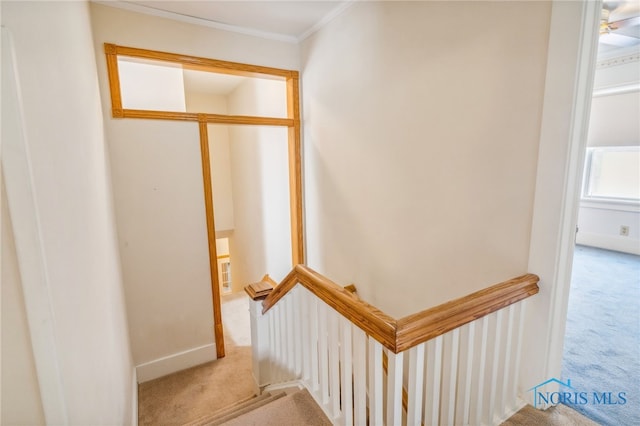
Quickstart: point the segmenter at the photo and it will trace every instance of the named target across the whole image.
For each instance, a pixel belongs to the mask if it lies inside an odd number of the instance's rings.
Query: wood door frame
[[[204,192],[214,323],[214,334],[217,358],[225,357],[225,352],[221,310],[221,300],[217,264],[213,195],[207,124],[211,124],[284,126],[288,128],[288,157],[291,229],[292,265],[305,264],[302,194],[299,85],[299,71],[274,68],[231,62],[207,58],[121,46],[105,42],[104,47],[107,64],[113,118],[132,118],[186,121],[197,122],[199,126],[200,146]],[[118,66],[118,56],[122,56],[180,64],[185,69],[204,71],[250,77],[268,78],[286,81],[287,118],[214,114],[202,113],[123,109]]]

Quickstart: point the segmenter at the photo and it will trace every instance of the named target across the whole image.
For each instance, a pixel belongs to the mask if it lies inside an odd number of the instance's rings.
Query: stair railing
[[[265,290],[258,296],[248,285],[247,291],[253,298],[251,313],[254,374],[258,387],[299,379],[334,423],[342,425],[384,425],[497,424],[525,404],[516,398],[525,300],[538,292],[537,275],[526,274],[415,314],[396,320],[305,265],[298,265],[265,298]],[[403,410],[403,388],[406,401]]]

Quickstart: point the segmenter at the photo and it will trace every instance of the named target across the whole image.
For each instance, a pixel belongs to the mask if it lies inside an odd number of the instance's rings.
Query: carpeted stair
[[[272,393],[266,392],[256,397],[236,403],[219,411],[188,423],[183,426],[217,426],[222,425],[229,426],[274,425],[294,425],[327,426],[332,424],[310,395],[307,390],[303,389],[290,394],[283,392]]]
[[[576,411],[564,405],[561,404],[544,410],[540,410],[536,409],[530,405],[527,405],[501,424],[500,426],[583,426],[598,426],[598,423],[592,421]]]

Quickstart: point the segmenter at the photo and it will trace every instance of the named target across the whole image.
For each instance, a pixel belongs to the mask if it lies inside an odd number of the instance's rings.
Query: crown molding
[[[613,86],[609,86],[596,89],[593,92],[593,97],[598,97],[607,96],[618,95],[636,92],[640,92],[640,82],[636,82],[634,83],[617,85]]]
[[[144,14],[173,20],[186,23],[203,26],[220,30],[231,32],[267,39],[295,44],[299,42],[298,37],[269,32],[261,31],[245,27],[237,26],[214,21],[162,10],[150,7],[122,1],[92,0],[92,3],[98,4]]]
[[[597,61],[596,66],[597,69],[607,68],[609,67],[621,65],[633,62],[640,61],[640,52],[636,50],[635,52],[613,57],[600,60]]]
[[[348,0],[341,3],[333,9],[328,13],[319,21],[303,33],[296,38],[299,43],[303,41],[321,29],[332,21],[356,3],[356,0]]]

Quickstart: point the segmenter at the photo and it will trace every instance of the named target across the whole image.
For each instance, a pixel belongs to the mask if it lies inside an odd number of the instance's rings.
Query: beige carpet
[[[254,385],[252,376],[248,298],[243,292],[223,298],[222,312],[225,335],[226,357],[221,359],[140,384],[138,390],[138,413],[139,425],[181,425],[197,419],[254,395]]]
[[[598,424],[585,417],[576,411],[564,405],[558,405],[543,411],[536,409],[530,405],[527,405],[502,424],[501,426],[598,426]]]
[[[331,426],[332,424],[323,412],[321,408],[317,405],[307,390],[302,390],[282,398],[276,400],[255,410],[242,415],[226,422],[222,423],[225,426],[282,426],[286,425],[297,426]]]

